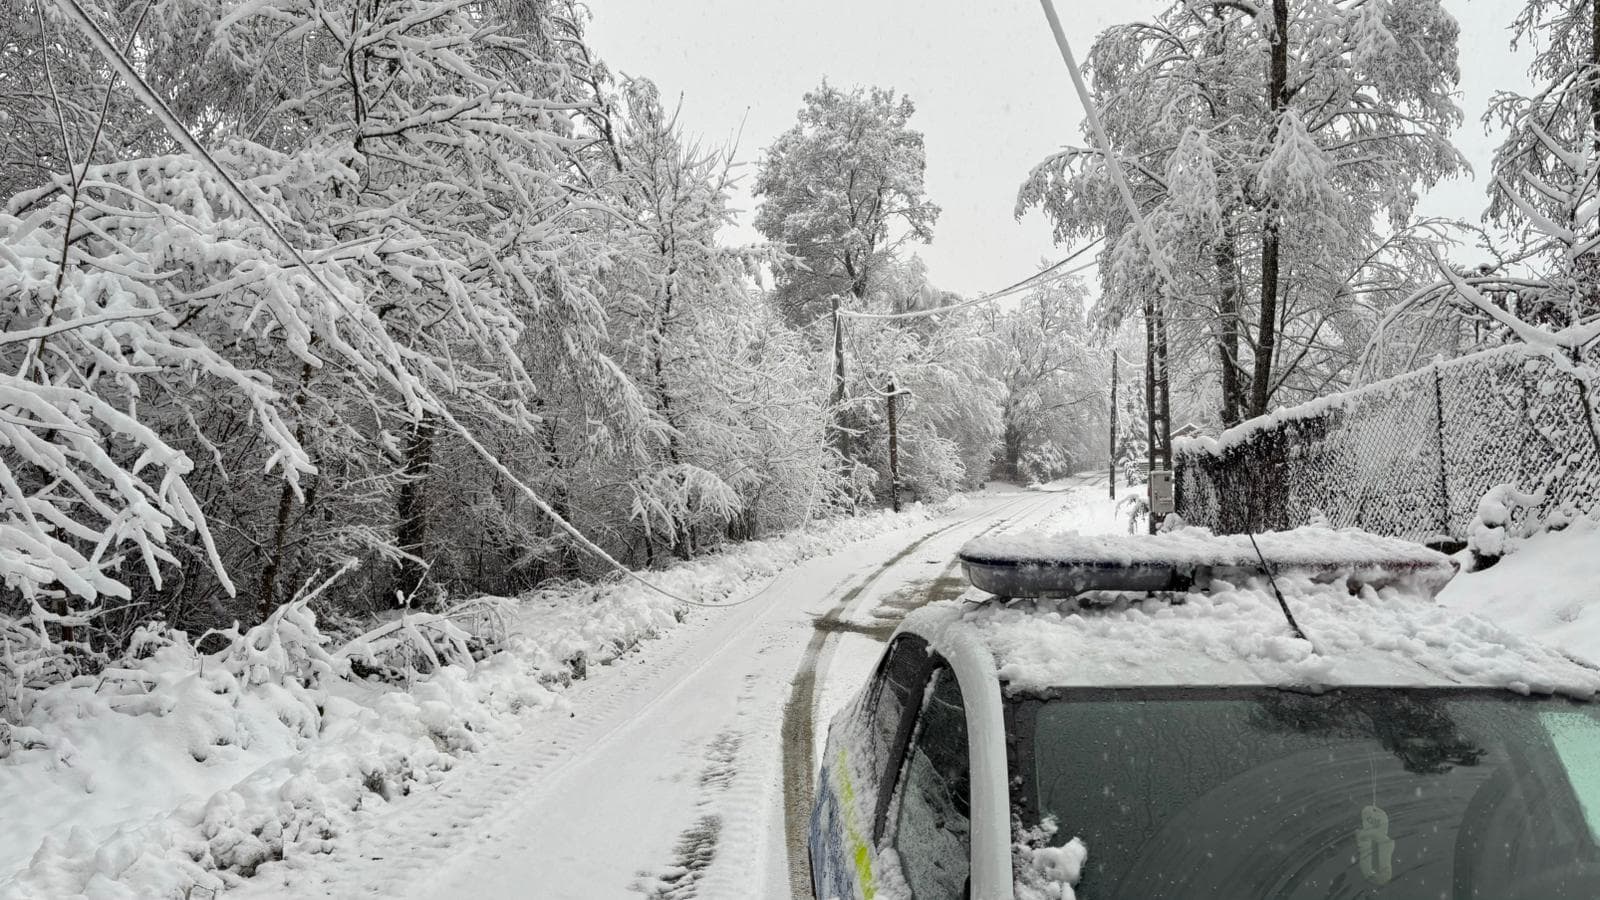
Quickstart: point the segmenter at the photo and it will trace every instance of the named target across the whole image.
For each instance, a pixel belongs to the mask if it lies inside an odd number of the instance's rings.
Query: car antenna
[[[1292,614],[1283,595],[1276,584],[1275,578],[1258,546],[1253,532],[1247,532],[1260,564],[1262,571],[1268,578],[1274,594],[1283,613],[1295,637],[1310,643],[1310,640],[1297,623]]]

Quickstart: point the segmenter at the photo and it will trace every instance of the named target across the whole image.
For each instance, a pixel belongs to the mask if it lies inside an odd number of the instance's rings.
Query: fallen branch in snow
[[[455,665],[469,673],[475,669],[477,662],[505,647],[508,631],[509,600],[481,597],[459,603],[442,613],[406,613],[355,638],[335,651],[334,656],[349,660],[358,676],[376,677],[391,684],[412,684],[418,674],[428,674],[448,665]]]

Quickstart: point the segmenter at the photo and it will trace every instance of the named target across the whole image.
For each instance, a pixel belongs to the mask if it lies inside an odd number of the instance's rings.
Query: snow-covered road
[[[1041,526],[1098,530],[1112,525],[1103,476],[1075,479],[1062,490],[1044,493],[999,487],[976,495],[958,512],[851,545],[834,554],[809,560],[780,575],[756,601],[724,610],[696,610],[676,629],[639,647],[566,692],[570,708],[532,713],[520,733],[472,757],[440,784],[394,804],[342,840],[332,856],[253,880],[235,893],[240,896],[567,898],[647,897],[782,898],[807,892],[800,844],[820,730],[868,673],[895,621],[916,605],[958,593],[964,584],[952,558],[962,543],[981,532]]]

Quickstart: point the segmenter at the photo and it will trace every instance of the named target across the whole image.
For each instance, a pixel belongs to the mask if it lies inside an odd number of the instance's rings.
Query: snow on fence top
[[[1203,528],[1188,527],[1157,535],[1082,535],[1074,533],[981,536],[967,543],[958,554],[971,582],[979,588],[1004,597],[1067,597],[1094,590],[1185,590],[1208,587],[1212,581],[1236,582],[1260,575],[1263,558],[1272,573],[1299,572],[1324,583],[1343,582],[1347,588],[1400,586],[1431,599],[1455,575],[1456,565],[1447,557],[1420,545],[1361,532],[1314,527],[1257,535],[1254,547],[1246,535],[1215,535]]]
[[[1250,420],[1213,438],[1175,440],[1177,512],[1188,522],[1226,533],[1282,529],[1317,521],[1419,540],[1437,536],[1465,539],[1487,490],[1509,483],[1538,500],[1516,514],[1518,521],[1558,523],[1600,508],[1600,440],[1572,364],[1539,350],[1513,345],[1462,357]]]
[[[1291,407],[1283,407],[1228,428],[1215,438],[1206,436],[1173,438],[1174,453],[1207,453],[1218,455],[1249,442],[1290,422],[1323,417],[1331,410],[1347,408],[1368,398],[1384,396],[1408,390],[1421,378],[1437,373],[1440,377],[1448,378],[1458,374],[1467,374],[1492,362],[1520,362],[1531,357],[1547,359],[1547,352],[1519,344],[1514,344],[1437,362],[1425,369],[1402,373],[1349,390],[1319,397]]]

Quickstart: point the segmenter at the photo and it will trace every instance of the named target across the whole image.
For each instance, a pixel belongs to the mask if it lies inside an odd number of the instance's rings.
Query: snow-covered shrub
[[[1148,496],[1141,492],[1126,493],[1117,500],[1115,508],[1118,519],[1126,523],[1127,534],[1140,533],[1144,531],[1149,518],[1150,510]]]
[[[327,852],[358,810],[407,795],[417,784],[435,782],[512,714],[556,702],[527,660],[503,653],[465,668],[445,662],[413,677],[408,691],[347,682],[348,660],[333,652],[306,603],[296,601],[252,629],[226,632],[224,648],[203,654],[184,632],[152,627],[139,631],[132,650],[96,677],[83,676],[38,690],[19,724],[0,729],[0,796],[38,811],[38,818],[0,819],[0,898],[89,895],[116,897],[181,896],[193,889],[219,891],[268,864],[298,854]],[[25,860],[19,853],[32,853],[32,860],[9,881],[4,877]]]
[[[1542,496],[1521,491],[1515,485],[1503,483],[1496,485],[1486,492],[1478,506],[1476,515],[1468,527],[1467,548],[1470,552],[1474,570],[1488,569],[1504,556],[1514,551],[1526,528],[1526,518],[1523,528],[1518,528],[1513,521],[1518,510],[1536,506],[1542,500]]]
[[[443,613],[406,613],[353,639],[337,650],[334,657],[348,661],[357,675],[376,678],[392,683],[410,684],[416,675],[434,672],[446,666],[455,666],[467,672],[473,671],[477,662],[505,646],[510,602],[502,598],[482,597],[455,604]]]

